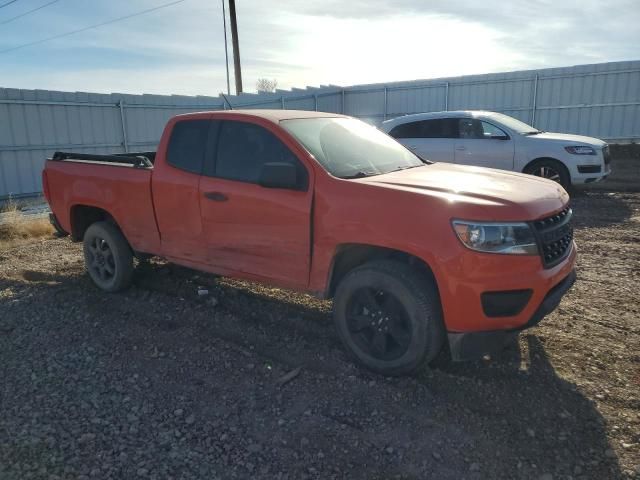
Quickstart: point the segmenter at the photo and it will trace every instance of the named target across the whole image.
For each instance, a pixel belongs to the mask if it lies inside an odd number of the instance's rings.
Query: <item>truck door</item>
[[[160,232],[163,255],[200,263],[205,257],[202,222],[200,212],[200,199],[199,184],[205,157],[212,154],[207,148],[210,130],[218,124],[203,114],[203,118],[176,121],[167,125],[167,130],[158,149],[160,157],[165,151],[165,158],[157,157],[152,177],[152,190],[157,223]]]
[[[513,170],[514,162],[514,143],[507,133],[498,127],[488,122],[473,118],[460,118],[459,123],[459,137],[455,141],[455,163],[462,164],[508,170]]]
[[[312,189],[311,180],[307,168],[271,129],[250,121],[223,120],[217,140],[215,161],[207,164],[200,182],[200,206],[207,261],[214,269],[258,279],[278,280],[282,284],[294,287],[303,287],[307,285],[310,265],[310,238]],[[263,164],[273,162],[294,164],[299,185],[296,189],[268,188],[259,185]]]

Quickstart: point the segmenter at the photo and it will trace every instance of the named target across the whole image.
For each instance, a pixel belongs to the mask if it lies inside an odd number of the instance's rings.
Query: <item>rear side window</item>
[[[421,122],[410,122],[408,123],[400,124],[392,129],[388,134],[394,138],[421,138]]]
[[[167,162],[174,167],[190,172],[200,174],[202,171],[207,144],[208,133],[211,124],[211,120],[186,120],[177,122],[174,126],[171,135],[167,151]]]
[[[390,135],[395,138],[457,138],[457,125],[455,119],[430,119],[399,125],[390,131]]]
[[[262,168],[265,163],[279,162],[292,164],[296,166],[300,189],[306,189],[307,181],[307,171],[297,158],[275,135],[259,125],[237,121],[225,121],[222,125],[218,141],[218,148],[216,160],[215,177],[251,183],[258,183],[262,172]]]
[[[432,120],[427,120],[423,122],[423,138],[457,138],[457,132],[456,123],[455,119],[436,119]]]

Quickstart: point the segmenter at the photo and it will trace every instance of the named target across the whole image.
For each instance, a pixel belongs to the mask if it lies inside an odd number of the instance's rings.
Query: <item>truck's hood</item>
[[[466,166],[446,163],[435,163],[430,165],[364,178],[357,181],[384,187],[411,191],[418,194],[447,199],[448,203],[471,204],[482,207],[487,216],[486,220],[510,220],[525,221],[540,218],[563,208],[569,200],[567,192],[557,183],[546,179],[518,173],[486,168]]]
[[[597,148],[601,148],[607,143],[596,138],[578,135],[549,132],[544,132],[542,133],[528,136],[529,139],[536,140],[554,141],[564,143],[568,146],[573,145],[588,145]]]

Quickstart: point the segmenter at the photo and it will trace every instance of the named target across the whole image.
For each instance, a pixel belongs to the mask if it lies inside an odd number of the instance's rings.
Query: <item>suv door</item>
[[[454,162],[454,139],[457,133],[456,119],[443,118],[445,119],[431,119],[412,122],[401,124],[392,129],[389,134],[416,154],[425,159],[438,162]]]
[[[455,163],[509,170],[513,170],[514,164],[514,143],[507,133],[495,125],[486,121],[473,118],[459,118],[458,123],[458,137],[455,141]]]
[[[249,121],[223,120],[221,124],[217,140],[215,161],[205,165],[205,172],[200,181],[200,206],[207,261],[216,271],[244,276],[249,278],[274,280],[293,287],[307,287],[310,266],[311,196],[312,189],[311,178],[305,166],[278,136],[276,128],[263,126]],[[298,184],[297,189],[267,188],[259,185],[263,164],[273,162],[295,164]]]

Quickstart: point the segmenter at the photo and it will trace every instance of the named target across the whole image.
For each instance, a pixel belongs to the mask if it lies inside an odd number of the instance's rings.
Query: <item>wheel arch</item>
[[[340,281],[352,270],[372,260],[383,260],[381,259],[394,260],[415,267],[420,273],[433,282],[438,290],[438,284],[434,272],[430,265],[423,259],[413,254],[402,250],[369,244],[355,243],[346,243],[337,246],[332,262],[329,274],[326,291],[324,293],[324,298],[333,298]]]
[[[87,228],[92,224],[101,221],[107,221],[113,224],[121,231],[122,231],[113,216],[106,210],[96,206],[80,204],[76,204],[71,207],[70,212],[71,234],[73,241],[82,241]]]
[[[525,173],[527,169],[533,165],[534,163],[542,161],[552,161],[560,163],[565,168],[566,168],[569,174],[569,170],[566,164],[561,160],[557,158],[549,156],[542,156],[534,159],[528,162],[522,169],[522,173]]]

